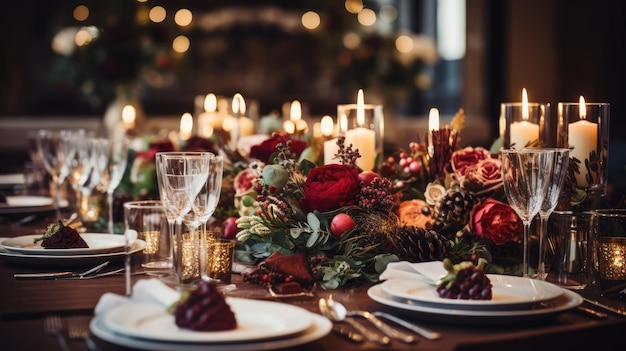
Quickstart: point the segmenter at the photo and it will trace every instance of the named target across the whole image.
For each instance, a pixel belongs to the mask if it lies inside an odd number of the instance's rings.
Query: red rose
[[[477,196],[483,198],[487,197],[500,198],[504,193],[504,184],[501,175],[501,160],[496,158],[488,158],[480,161],[476,165],[471,165],[465,168],[465,174],[461,184],[461,188],[473,193]]]
[[[309,172],[303,188],[305,196],[303,200],[303,205],[310,211],[316,210],[322,212],[331,211],[344,206],[354,205],[356,196],[359,192],[358,170],[354,167],[338,164],[330,164],[314,168]]]
[[[490,241],[497,245],[502,245],[508,242],[516,242],[522,238],[523,234],[523,223],[512,207],[505,203],[489,198],[475,206],[471,214],[470,227],[476,236]]]
[[[297,158],[307,146],[306,142],[297,140],[293,140],[288,136],[284,136],[278,133],[274,133],[269,139],[267,139],[260,144],[252,146],[250,150],[250,157],[257,159],[265,163],[269,163],[271,155],[277,152],[277,145],[281,143],[288,146],[289,149]]]
[[[473,147],[469,146],[465,148],[454,152],[453,151],[451,158],[451,166],[454,172],[459,179],[461,179],[465,176],[466,168],[469,166],[477,164],[481,160],[483,160],[491,157],[490,152],[486,149],[482,147]]]

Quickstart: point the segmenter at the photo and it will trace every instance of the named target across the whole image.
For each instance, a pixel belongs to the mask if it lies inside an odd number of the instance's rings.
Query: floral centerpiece
[[[293,150],[293,141],[286,139],[276,144],[276,150],[266,163],[258,163],[248,184],[257,198],[249,198],[247,212],[236,220],[239,230],[236,236],[242,247],[240,258],[262,261],[277,252],[284,255],[297,254],[307,257],[313,276],[326,288],[336,288],[351,282],[375,282],[389,262],[400,260],[415,262],[450,259],[454,262],[484,258],[489,262],[489,271],[516,273],[521,257],[523,228],[521,220],[507,203],[504,195],[498,156],[481,147],[457,148],[457,136],[463,127],[464,115],[461,109],[449,126],[433,132],[432,152],[428,153],[428,147],[418,141],[410,143],[408,150],[400,150],[379,165],[376,171],[362,171],[355,166],[355,160],[361,155],[339,137],[339,150],[335,157],[339,163],[320,166],[300,157]],[[290,278],[260,265],[247,279],[267,285]]]

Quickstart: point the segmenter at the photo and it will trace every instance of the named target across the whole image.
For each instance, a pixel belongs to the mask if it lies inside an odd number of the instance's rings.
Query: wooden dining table
[[[500,319],[494,319],[493,323],[449,319],[444,321],[425,315],[395,308],[374,301],[368,295],[369,285],[352,285],[333,290],[316,289],[313,297],[281,298],[273,299],[265,289],[260,286],[243,282],[240,275],[234,273],[231,280],[235,288],[226,294],[235,297],[272,300],[301,307],[319,315],[318,302],[319,298],[330,296],[345,303],[351,308],[387,312],[442,334],[439,340],[428,340],[418,336],[416,342],[409,344],[394,340],[386,347],[369,342],[355,343],[333,332],[307,344],[295,346],[287,350],[340,350],[344,351],[377,350],[525,350],[602,349],[623,343],[623,333],[626,328],[626,317],[606,311],[584,302],[583,306],[606,312],[609,316],[601,319],[582,313],[576,308],[533,320],[508,323]],[[122,274],[93,279],[16,279],[13,274],[57,271],[61,268],[34,265],[31,259],[27,265],[0,257],[0,349],[9,351],[16,350],[62,350],[56,339],[44,333],[44,318],[54,313],[65,319],[78,318],[86,327],[94,316],[94,308],[104,293],[115,293],[123,295],[125,291],[125,280]],[[5,220],[0,225],[0,237],[14,237],[22,235],[42,233],[46,225],[54,220],[53,213],[39,216],[37,220],[26,225],[16,226]],[[91,348],[82,340],[69,340],[72,350],[94,350],[93,345],[99,350],[132,350],[99,338],[91,333]],[[576,293],[618,309],[626,310],[626,302],[615,296],[601,296],[593,285]],[[122,263],[115,263],[106,269],[112,269]],[[134,279],[146,279],[146,276],[135,276]]]

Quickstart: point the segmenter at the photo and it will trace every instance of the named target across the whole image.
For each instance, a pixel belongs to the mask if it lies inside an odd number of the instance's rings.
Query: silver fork
[[[87,326],[80,317],[70,317],[67,321],[68,331],[68,335],[71,340],[79,340],[84,341],[89,335],[88,331]]]
[[[57,340],[63,351],[70,351],[70,347],[68,345],[65,335],[65,329],[62,319],[57,315],[47,315],[44,321],[44,332],[48,335],[56,337]]]
[[[103,351],[90,337],[89,332],[89,317],[83,316],[74,316],[69,318],[68,319],[68,335],[71,340],[76,340],[85,343],[89,350],[94,351]]]

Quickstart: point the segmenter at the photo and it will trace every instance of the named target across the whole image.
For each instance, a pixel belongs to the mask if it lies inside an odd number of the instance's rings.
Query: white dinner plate
[[[7,203],[0,203],[0,214],[6,215],[9,214],[20,214],[37,213],[54,211],[56,208],[54,201],[51,197],[37,196],[6,196]],[[62,200],[61,205],[62,208],[68,206],[67,200]]]
[[[169,342],[188,342],[217,343],[251,341],[292,336],[302,332],[311,326],[313,314],[303,308],[282,303],[229,297],[225,300],[235,315],[237,327],[231,330],[204,332],[187,329],[176,326],[174,315],[168,312],[166,308],[157,304],[145,303],[130,303],[119,306],[106,313],[103,319],[106,326],[114,332],[132,337]]]
[[[452,323],[501,324],[517,323],[534,321],[547,318],[574,308],[582,304],[583,298],[575,292],[561,288],[562,294],[558,297],[535,304],[529,306],[525,309],[497,310],[469,309],[464,309],[454,308],[450,306],[435,306],[428,304],[423,304],[413,300],[399,300],[388,295],[382,288],[380,283],[369,288],[367,292],[369,297],[382,304],[398,309],[404,314],[413,317]]]
[[[23,174],[19,173],[14,173],[16,174],[1,174],[0,177],[0,188],[8,188],[12,187],[16,185],[24,184],[25,180]]]
[[[125,244],[125,237],[121,235],[101,233],[81,233],[80,235],[89,247],[85,248],[55,249],[45,248],[41,246],[41,240],[33,244],[33,240],[42,236],[42,234],[26,235],[4,240],[0,242],[0,247],[9,251],[32,255],[33,254],[39,255],[62,256],[78,255],[97,254],[105,253],[122,250]]]
[[[42,268],[70,268],[91,267],[106,260],[110,261],[111,264],[123,262],[125,254],[124,250],[100,254],[78,255],[42,255],[24,254],[16,252],[7,251],[0,247],[0,257],[9,263],[24,266]],[[142,251],[146,247],[146,242],[142,240],[136,240],[133,244],[130,254]],[[8,238],[0,238],[0,242],[4,239]]]
[[[551,283],[539,280],[509,275],[486,274],[492,285],[492,300],[449,299],[440,297],[436,290],[436,286],[420,281],[394,278],[384,281],[381,285],[384,292],[393,297],[447,308],[500,309],[506,309],[519,308],[539,302],[555,298],[562,294],[561,288]]]
[[[331,331],[332,323],[326,318],[315,314],[311,314],[311,326],[301,333],[294,336],[285,338],[251,341],[245,341],[230,343],[203,343],[165,342],[161,341],[130,337],[113,331],[105,325],[103,317],[97,316],[90,321],[90,331],[97,337],[105,341],[113,344],[142,350],[161,351],[170,351],[174,350],[181,351],[259,351],[280,349],[302,345],[311,342],[315,341],[325,336]]]

